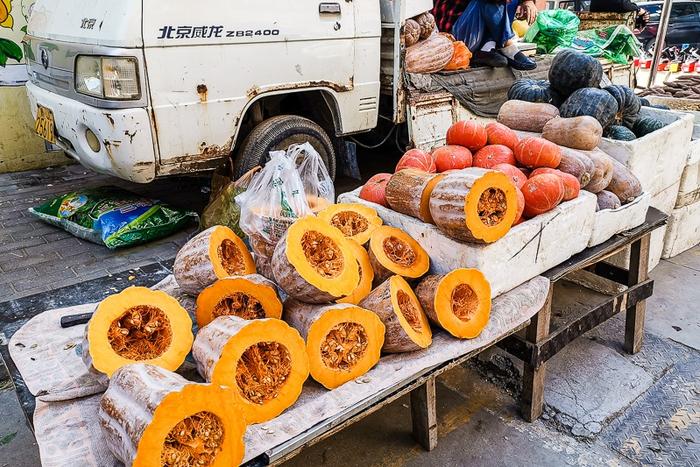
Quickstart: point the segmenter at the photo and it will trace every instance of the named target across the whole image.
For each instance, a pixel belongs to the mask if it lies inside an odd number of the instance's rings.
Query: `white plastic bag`
[[[287,149],[287,156],[295,163],[303,184],[309,206],[313,212],[317,212],[335,202],[335,195],[333,182],[326,168],[322,158],[309,142],[292,145]]]

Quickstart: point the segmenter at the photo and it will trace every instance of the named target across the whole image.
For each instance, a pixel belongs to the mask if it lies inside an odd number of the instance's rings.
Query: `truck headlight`
[[[75,88],[78,93],[100,98],[119,100],[139,99],[141,94],[138,75],[137,60],[133,57],[93,56],[83,55],[77,57],[75,68]]]

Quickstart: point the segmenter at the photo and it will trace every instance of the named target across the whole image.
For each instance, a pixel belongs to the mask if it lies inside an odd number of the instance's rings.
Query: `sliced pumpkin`
[[[121,292],[105,298],[97,307],[86,328],[82,357],[88,367],[109,376],[120,367],[135,362],[149,363],[170,370],[176,370],[183,362],[190,350],[193,342],[192,321],[188,313],[177,300],[164,292],[142,287],[129,287]]]
[[[244,453],[243,437],[246,427],[235,389],[209,384],[193,383],[179,375],[158,367],[146,364],[131,364],[122,367],[113,374],[108,388],[101,399],[98,413],[103,439],[115,457],[124,464],[136,467],[187,466],[226,466],[239,465],[243,459]]]
[[[430,260],[428,255],[418,242],[405,232],[397,228],[388,226],[382,226],[374,231],[370,240],[369,249],[370,262],[374,271],[374,284],[380,284],[394,274],[410,278],[419,278],[429,270]]]
[[[210,228],[200,233],[187,242],[180,250],[176,256],[173,272],[179,287],[188,294],[196,295],[218,279],[234,275],[243,275],[256,273],[255,263],[244,242],[229,227],[217,225]]]
[[[435,186],[430,199],[430,210],[435,223],[442,232],[455,239],[477,243],[491,243],[503,237],[509,230],[516,219],[517,211],[517,196],[514,185],[505,174],[497,171],[472,167],[448,174]]]
[[[454,336],[460,338],[474,338],[478,336],[487,324],[489,319],[491,306],[491,291],[490,284],[482,273],[475,269],[467,269],[463,268],[454,270],[444,275],[431,275],[424,277],[414,291],[430,321],[444,329]]]
[[[196,316],[198,327],[202,328],[219,316],[231,315],[240,317],[244,319],[281,318],[282,312],[282,303],[279,298],[276,286],[273,282],[260,275],[252,274],[244,276],[236,276],[220,279],[202,291],[197,298],[196,305]]]
[[[407,352],[427,348],[432,342],[432,332],[427,318],[418,299],[409,285],[403,277],[396,275],[390,278],[372,291],[367,298],[360,302],[359,306],[372,311],[377,314],[386,327],[384,345],[381,351],[389,353]]]
[[[346,239],[339,230],[314,216],[307,216],[299,219],[291,225],[276,247],[272,261],[272,271],[276,282],[290,296],[306,303],[328,303],[351,294],[359,284],[359,268],[350,240]]]
[[[383,223],[382,219],[378,216],[376,210],[368,206],[358,203],[340,203],[329,206],[316,215],[321,219],[340,230],[346,237],[355,241],[361,245],[363,245],[369,241],[370,236],[374,229]]]
[[[279,319],[267,319],[247,320],[234,316],[220,316],[199,331],[193,345],[192,352],[200,374],[206,381],[235,388],[239,396],[241,407],[247,423],[258,423],[269,420],[277,416],[296,401],[309,374],[309,364],[304,341],[297,331]]]
[[[445,174],[428,173],[424,171],[412,168],[407,168],[394,173],[391,177],[386,188],[386,198],[389,205],[393,210],[419,219],[428,223],[433,223],[429,205],[430,197],[434,188],[441,179],[444,178]]]
[[[350,294],[335,301],[338,303],[356,304],[367,296],[371,291],[374,278],[374,271],[367,250],[362,246],[353,241],[350,244],[359,267],[359,281],[357,286]]]
[[[311,376],[326,388],[333,389],[364,374],[372,368],[379,360],[384,340],[385,326],[376,314],[368,310],[349,304],[318,305],[306,304],[289,298],[284,304],[284,320],[297,330],[306,341],[306,349],[309,360]]]

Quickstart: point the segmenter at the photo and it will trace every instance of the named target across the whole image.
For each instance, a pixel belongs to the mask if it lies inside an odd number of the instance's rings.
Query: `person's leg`
[[[504,6],[505,13],[503,22],[501,24],[499,44],[499,53],[506,57],[511,68],[518,70],[532,70],[536,68],[536,63],[521,52],[520,51],[515,40],[516,36],[512,29],[512,23],[515,18],[518,4],[518,0],[511,0],[508,4]]]
[[[492,3],[492,0],[471,0],[479,3],[479,7],[482,21],[482,26],[484,29],[482,41],[477,51],[475,51],[471,62],[478,66],[503,67],[509,66],[507,60],[497,52],[498,44],[498,39],[500,36],[498,26],[494,24],[494,17],[503,16],[503,12],[493,11],[492,6],[499,6]],[[504,12],[506,8],[501,8]]]

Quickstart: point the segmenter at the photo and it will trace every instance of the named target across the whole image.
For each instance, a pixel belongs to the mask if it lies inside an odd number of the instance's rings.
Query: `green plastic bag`
[[[604,58],[616,63],[623,64],[627,64],[630,57],[636,57],[641,55],[640,43],[631,31],[625,25],[616,25],[603,28],[580,31],[572,43],[571,48],[598,58]]]
[[[557,9],[555,10],[546,10],[539,13],[535,22],[529,29],[524,39],[527,42],[536,43],[538,52],[541,53],[551,53],[558,47],[569,47],[577,34],[580,22],[579,18],[572,11]]]
[[[198,218],[195,212],[176,209],[154,200],[145,198],[117,187],[108,186],[98,188],[75,191],[54,198],[39,206],[28,209],[30,213],[51,224],[62,228],[75,236],[94,243],[103,244],[111,249],[148,242],[169,235],[178,230],[187,223]]]

